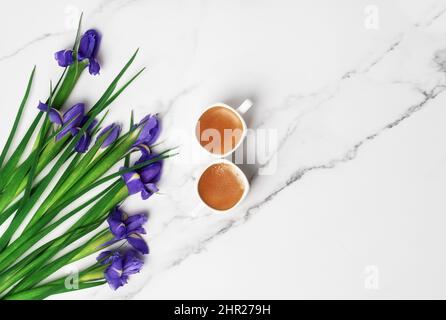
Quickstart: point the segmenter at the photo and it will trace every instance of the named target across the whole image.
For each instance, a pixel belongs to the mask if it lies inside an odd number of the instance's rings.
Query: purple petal
[[[56,141],[57,141],[63,138],[65,135],[70,134],[73,136],[75,136],[79,133],[80,129],[78,127],[70,128],[70,126],[64,126],[57,135],[56,137]]]
[[[116,290],[120,287],[122,287],[126,282],[127,284],[127,276],[125,279],[125,283],[124,280],[122,278],[112,277],[109,272],[109,269],[107,269],[104,274],[105,279],[109,285],[112,290]]]
[[[144,184],[151,183],[155,183],[159,181],[161,176],[162,162],[163,161],[156,161],[138,170],[138,174],[139,173]],[[153,153],[151,154],[143,154],[139,160],[135,163],[137,165],[158,157],[160,156],[157,154]]]
[[[37,107],[40,111],[47,112],[49,109],[48,105],[39,101],[38,107]]]
[[[79,153],[83,153],[87,152],[91,142],[91,136],[86,133],[85,132],[77,143],[76,148],[75,146],[75,151]]]
[[[138,273],[142,268],[144,264],[143,260],[139,258],[137,251],[133,250],[129,250],[124,254],[123,259],[123,276],[127,276]]]
[[[78,127],[74,127],[76,128],[71,128],[70,131],[71,134],[74,138],[78,133],[79,135],[79,133],[81,129]]]
[[[125,223],[127,228],[127,232],[128,234],[133,233],[143,233],[144,235],[145,231],[142,226],[146,223],[148,219],[146,214],[136,214],[131,216],[125,221]]]
[[[147,184],[146,185],[146,189],[153,194],[154,193],[158,192],[159,190],[157,186],[155,186],[157,185],[153,183],[149,183]]]
[[[112,289],[115,290],[127,283],[128,275],[124,275],[123,272],[123,260],[121,259],[117,259],[113,261],[112,261],[111,265],[105,270],[104,275],[105,278],[109,284]]]
[[[135,145],[143,144],[150,145],[154,142],[155,142],[158,137],[160,132],[159,127],[159,122],[158,118],[154,115],[147,115],[140,123],[143,127],[143,128],[137,141]]]
[[[99,47],[101,38],[98,32],[99,31],[93,30],[95,29],[90,29],[85,32],[82,36],[79,45],[78,56],[78,60],[82,61],[80,60],[95,58],[97,54]]]
[[[150,197],[154,194],[150,192],[144,188],[145,189],[141,190],[141,198],[144,200],[146,200],[150,198]]]
[[[69,128],[81,126],[80,125],[84,119],[85,109],[85,105],[82,103],[78,103],[73,106],[68,110],[64,113],[63,119],[65,124],[68,124]]]
[[[131,234],[131,235],[127,237],[127,240],[132,247],[138,251],[143,254],[147,254],[149,253],[149,249],[147,244],[142,237],[138,234]]]
[[[112,233],[115,237],[115,239],[123,239],[125,235],[127,230],[126,226],[123,221],[123,213],[117,206],[112,212],[108,218],[107,221],[109,225],[109,228]]]
[[[145,189],[144,185],[140,179],[140,175],[135,172],[131,172],[123,174],[123,178],[127,186],[129,194],[130,195],[136,194],[144,190],[146,190]]]
[[[120,126],[115,124],[111,124],[99,133],[97,140],[99,140],[104,134],[108,134],[107,138],[104,141],[101,147],[102,148],[106,148],[117,140],[119,136],[121,131],[121,127]]]
[[[92,58],[90,58],[89,61],[89,73],[92,75],[98,75],[100,71],[100,66],[96,59]]]
[[[62,126],[63,124],[63,118],[60,112],[57,110],[53,108],[50,108],[48,112],[48,116],[50,121],[55,124]]]
[[[145,144],[142,143],[135,146],[137,148],[138,148],[141,153],[141,158],[146,158],[150,156],[151,152],[151,150],[149,146]]]
[[[162,165],[161,162],[155,162],[153,163],[148,165],[140,170],[139,173],[141,177],[142,182],[145,184],[158,182],[160,180],[161,174]]]
[[[121,259],[121,256],[119,252],[115,251],[114,252],[110,251],[105,251],[101,253],[100,254],[96,259],[100,264],[104,265],[110,263],[116,259]]]
[[[72,64],[73,62],[73,51],[71,50],[62,50],[55,53],[55,58],[57,61],[59,66],[64,67],[66,67]]]

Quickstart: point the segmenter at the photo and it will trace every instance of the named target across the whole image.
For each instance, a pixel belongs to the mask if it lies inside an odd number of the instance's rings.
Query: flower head
[[[113,123],[105,128],[98,134],[97,139],[98,140],[106,134],[108,135],[105,139],[101,146],[101,148],[106,148],[117,140],[119,136],[121,131],[121,127],[117,124]]]
[[[82,103],[78,103],[73,106],[69,109],[62,115],[62,113],[56,109],[50,108],[49,113],[49,118],[51,122],[55,124],[63,127],[59,134],[56,137],[57,140],[59,140],[69,133],[72,133],[74,137],[78,132],[72,131],[81,126],[82,122],[84,122],[85,112],[85,105]]]
[[[160,130],[159,120],[156,115],[149,115],[144,118],[143,118],[139,124],[142,128],[141,132],[135,144],[135,146],[142,144],[149,146],[153,144],[159,136]]]
[[[73,51],[71,50],[61,50],[55,53],[55,58],[58,63],[59,66],[63,67],[67,67],[73,63]]]
[[[140,174],[137,172],[127,172],[122,175],[124,182],[126,183],[129,195],[132,195],[140,193],[143,200],[146,200],[159,190],[155,184],[156,183],[149,183],[145,184],[142,180]],[[121,168],[122,170],[127,168]]]
[[[109,284],[112,289],[116,290],[126,284],[130,275],[138,273],[142,268],[144,264],[143,260],[139,257],[138,253],[134,250],[129,250],[122,254],[118,252],[110,252],[110,251],[101,253],[98,258],[98,261],[103,264],[110,264],[104,272],[104,276],[106,280]]]
[[[89,72],[90,74],[95,75],[99,74],[100,66],[96,58],[99,49],[100,41],[100,36],[98,32],[94,29],[90,29],[83,34],[80,40],[79,45],[78,53],[77,55],[78,61],[88,60]],[[74,62],[72,50],[61,50],[55,53],[55,58],[59,66],[63,67],[67,67]]]
[[[144,214],[136,214],[131,216],[127,216],[119,207],[116,207],[111,213],[107,220],[111,232],[114,236],[113,242],[121,240],[126,239],[132,247],[138,251],[143,254],[149,254],[149,249],[146,243],[140,235],[146,233],[146,232],[143,226],[147,221],[147,216]]]
[[[85,105],[81,103],[76,104],[62,114],[59,110],[52,108],[41,102],[39,102],[38,109],[44,112],[47,112],[49,120],[54,124],[63,128],[60,131],[56,136],[56,141],[60,140],[68,134],[71,134],[73,137],[78,135],[81,131],[81,128],[89,121],[89,117],[85,115]],[[93,120],[81,137],[75,147],[75,150],[80,153],[86,152],[91,142],[91,136],[95,126],[97,125],[97,121]]]
[[[80,60],[89,59],[95,59],[97,55],[99,49],[100,39],[101,41],[100,36],[97,30],[93,29],[90,29],[85,32],[81,38],[79,45],[78,55],[78,59]]]
[[[75,147],[76,152],[80,153],[84,153],[87,152],[91,142],[94,129],[98,123],[96,119],[94,119],[87,128],[82,134],[82,136]],[[75,136],[81,132],[81,128],[85,125],[89,118],[88,116],[85,116],[79,126],[80,127],[76,127],[71,130],[72,135]]]
[[[155,183],[159,181],[161,176],[162,164],[162,160],[153,162],[138,170],[141,180],[144,184]],[[142,155],[140,159],[134,165],[138,165],[153,159],[155,159],[160,156],[155,153],[149,153],[148,154],[146,150]]]
[[[135,171],[127,172],[122,175],[123,179],[126,184],[128,189],[129,195],[140,193],[143,200],[147,199],[155,193],[158,192],[158,188],[155,184],[160,180],[162,168],[162,161],[154,161],[143,167]],[[139,145],[138,148],[142,151],[142,155],[135,165],[140,165],[151,160],[156,159],[159,155],[151,153],[150,149],[145,145]],[[122,170],[126,168],[121,168]]]

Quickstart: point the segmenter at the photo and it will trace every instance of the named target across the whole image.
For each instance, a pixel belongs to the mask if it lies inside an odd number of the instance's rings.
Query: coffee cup
[[[223,159],[219,159],[214,162],[205,168],[200,175],[197,181],[196,190],[203,206],[208,208],[215,212],[223,213],[236,208],[244,199],[248,193],[250,187],[248,179],[241,169],[230,161]]]
[[[231,154],[240,147],[247,134],[247,125],[242,115],[248,111],[253,105],[252,101],[247,98],[237,109],[223,103],[216,103],[206,108],[202,113],[197,122],[195,131],[197,140],[201,147],[209,154],[218,158],[224,158]]]

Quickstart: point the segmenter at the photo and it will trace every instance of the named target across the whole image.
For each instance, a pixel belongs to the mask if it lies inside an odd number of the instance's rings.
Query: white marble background
[[[251,299],[332,298],[446,298],[445,218],[446,150],[444,140],[446,133],[446,0],[349,0],[145,1],[141,0],[81,1],[20,1],[1,3],[0,18],[0,69],[1,141],[8,131],[29,72],[37,63],[37,82],[32,95],[32,105],[47,95],[49,78],[55,79],[60,72],[52,58],[54,52],[70,45],[74,36],[73,26],[78,13],[85,12],[85,27],[97,27],[103,34],[101,53],[102,71],[100,77],[83,76],[70,101],[93,103],[135,48],[140,47],[141,52],[133,70],[146,65],[149,69],[113,106],[109,121],[126,119],[132,108],[139,117],[151,112],[159,112],[163,120],[165,146],[182,145],[181,155],[167,162],[160,194],[146,203],[133,198],[125,203],[129,211],[143,209],[150,211],[147,239],[152,250],[145,269],[120,291],[113,292],[107,287],[56,297],[82,299],[182,299],[247,298]],[[257,166],[244,166],[252,183],[251,193],[241,207],[230,214],[217,215],[202,211],[195,217],[190,214],[197,202],[193,187],[199,171],[209,159],[204,156],[191,163],[190,156],[196,152],[190,135],[195,119],[206,105],[218,101],[235,104],[250,97],[256,104],[246,117],[250,128],[277,129],[279,142],[275,155],[278,161],[277,173],[269,176],[257,175]],[[371,15],[377,8],[379,17],[377,28],[370,28]]]

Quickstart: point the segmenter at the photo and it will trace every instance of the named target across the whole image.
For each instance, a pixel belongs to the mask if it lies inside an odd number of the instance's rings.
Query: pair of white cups
[[[203,111],[198,119],[200,119],[203,114],[210,109],[216,107],[223,107],[229,110],[239,118],[242,124],[242,135],[240,139],[233,149],[224,154],[219,154],[213,153],[201,146],[199,139],[201,138],[197,137],[197,141],[201,148],[202,149],[212,156],[219,159],[214,161],[205,168],[202,171],[197,181],[195,189],[198,196],[201,202],[201,207],[206,207],[211,210],[215,212],[222,213],[227,212],[236,208],[244,199],[248,193],[250,188],[249,182],[246,176],[240,168],[230,161],[224,159],[236,151],[242,144],[247,134],[247,126],[243,116],[253,105],[253,101],[246,99],[238,108],[234,108],[226,104],[222,103],[217,103],[212,105],[208,107]],[[200,179],[203,174],[207,169],[216,164],[226,164],[232,167],[239,177],[244,187],[244,192],[242,196],[238,202],[234,206],[229,209],[225,210],[217,210],[211,207],[204,202],[200,196],[198,189],[198,183]]]

